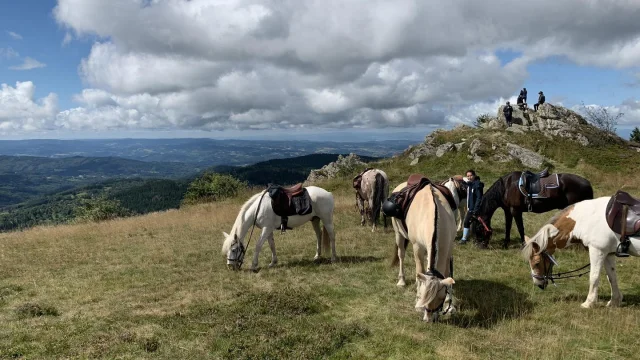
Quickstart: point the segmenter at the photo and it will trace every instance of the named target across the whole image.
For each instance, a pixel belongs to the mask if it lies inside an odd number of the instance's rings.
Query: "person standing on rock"
[[[520,96],[522,96],[523,101],[526,105],[527,101],[527,92],[526,88],[523,88],[520,92]]]
[[[511,106],[509,101],[507,101],[505,106],[503,109],[503,113],[505,117],[508,128],[512,126],[512,117],[513,109]]]
[[[460,243],[461,245],[467,243],[470,230],[471,218],[476,217],[479,210],[481,201],[482,201],[484,184],[480,180],[480,178],[472,168],[466,171],[467,185],[468,185],[467,196],[467,208],[468,210],[463,223],[463,234]]]
[[[545,97],[542,91],[540,91],[539,94],[538,102],[534,105],[534,111],[537,111],[538,107],[543,104],[545,103]]]

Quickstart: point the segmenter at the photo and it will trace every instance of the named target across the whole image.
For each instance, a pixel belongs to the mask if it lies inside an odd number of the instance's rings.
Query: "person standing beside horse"
[[[463,233],[461,241],[460,239],[460,244],[465,244],[468,240],[469,230],[470,232],[471,219],[476,216],[483,197],[483,193],[484,183],[480,181],[480,178],[473,169],[469,169],[466,173],[468,187],[467,192],[467,208],[468,210],[463,223]]]

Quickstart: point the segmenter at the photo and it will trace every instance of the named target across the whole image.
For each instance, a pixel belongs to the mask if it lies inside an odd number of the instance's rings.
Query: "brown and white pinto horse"
[[[452,266],[453,246],[456,234],[456,227],[454,214],[445,196],[436,188],[429,184],[417,192],[408,210],[405,221],[407,228],[405,229],[401,220],[392,217],[392,224],[395,232],[396,242],[396,253],[392,265],[399,264],[398,286],[405,286],[403,263],[407,246],[410,241],[413,245],[413,253],[415,258],[416,270],[417,300],[415,306],[416,310],[424,313],[423,320],[430,322],[435,321],[443,308],[444,304],[448,304],[445,313],[452,313],[456,311],[453,305],[453,294],[452,285],[456,282],[451,278]],[[394,192],[399,191],[407,185],[406,181],[395,188]]]
[[[595,199],[581,201],[566,208],[556,215],[531,238],[525,237],[526,244],[522,251],[523,256],[529,263],[534,284],[544,290],[550,280],[554,281],[553,266],[557,263],[553,257],[554,252],[558,249],[563,249],[571,245],[582,245],[588,248],[590,260],[590,284],[588,296],[581,306],[585,308],[590,308],[596,305],[599,280],[601,270],[604,266],[611,288],[611,299],[606,306],[620,306],[623,298],[617,283],[615,252],[619,244],[620,234],[616,234],[608,225],[606,219],[606,210],[610,197],[601,197]],[[640,236],[630,236],[631,243],[628,254],[635,256],[640,256]]]

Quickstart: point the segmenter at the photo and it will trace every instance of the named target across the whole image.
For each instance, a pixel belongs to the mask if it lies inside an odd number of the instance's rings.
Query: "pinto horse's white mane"
[[[538,255],[547,249],[549,239],[559,232],[558,231],[553,224],[546,224],[538,231],[534,237],[529,239],[526,243],[521,252],[525,260],[529,260],[534,255]],[[534,243],[538,245],[539,249],[537,253],[533,248]]]
[[[257,199],[264,195],[263,191],[259,192],[251,197],[242,205],[229,235],[225,240],[223,244],[222,253],[227,254],[233,244],[236,237],[240,237],[239,231],[242,227],[246,213],[250,207],[254,204]]]

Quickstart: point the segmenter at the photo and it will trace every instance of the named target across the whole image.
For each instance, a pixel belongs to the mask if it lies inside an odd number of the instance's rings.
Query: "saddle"
[[[559,180],[558,173],[551,177],[546,167],[545,169],[537,173],[534,173],[528,170],[523,171],[519,180],[518,185],[520,191],[525,197],[525,201],[528,207],[528,211],[532,211],[532,200],[535,198],[547,198],[554,197],[557,189],[559,188]]]
[[[353,188],[357,190],[360,189],[362,180],[362,176],[368,171],[374,169],[372,168],[367,168],[358,175],[353,178]]]
[[[624,191],[618,190],[614,196],[612,196],[606,207],[606,217],[608,226],[616,233],[621,234],[623,238],[628,235],[632,235],[640,233],[640,199],[636,199]]]
[[[420,174],[413,174],[408,177],[407,186],[397,192],[392,193],[390,197],[385,201],[382,207],[382,210],[385,216],[397,218],[401,220],[406,230],[407,227],[405,221],[410,206],[417,193],[429,184],[438,189],[446,198],[453,211],[457,209],[454,198],[449,190],[444,186],[433,183],[426,177]]]
[[[288,217],[296,215],[306,215],[312,212],[311,198],[306,188],[302,187],[302,183],[299,183],[290,187],[283,187],[279,185],[269,184],[267,191],[271,199],[271,204],[275,214],[281,217],[281,231],[284,232],[292,228],[287,227]]]

